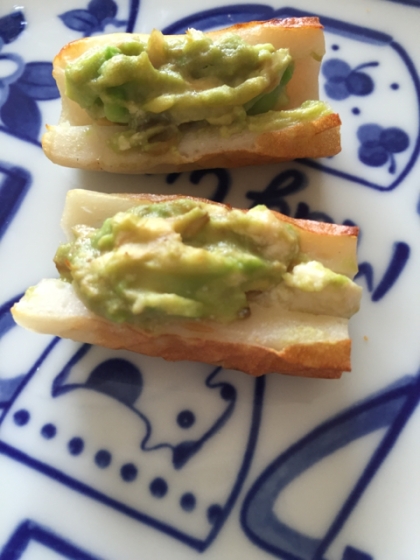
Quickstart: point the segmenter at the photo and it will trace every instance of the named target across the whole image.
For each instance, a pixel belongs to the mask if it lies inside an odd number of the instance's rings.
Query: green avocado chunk
[[[246,212],[220,205],[180,197],[173,200],[140,205],[107,219],[99,229],[80,225],[74,228],[74,240],[59,247],[55,257],[56,265],[63,279],[72,282],[78,295],[88,308],[114,322],[128,322],[148,328],[172,317],[179,319],[208,319],[221,322],[229,322],[246,318],[250,313],[249,298],[271,290],[281,285],[306,292],[316,292],[332,285],[336,286],[352,284],[351,280],[322,267],[321,263],[298,265],[304,257],[300,253],[299,234],[295,227],[278,219],[275,214],[261,204]]]
[[[178,143],[181,135],[191,127],[223,129],[226,135],[226,127],[245,129],[259,115],[281,111],[288,102],[286,87],[293,74],[293,62],[288,49],[276,49],[270,44],[250,45],[232,32],[214,40],[199,31],[190,28],[184,36],[166,37],[155,29],[146,41],[134,33],[131,40],[113,46],[109,45],[93,47],[67,66],[65,71],[66,95],[80,105],[95,120],[104,119],[125,126],[123,131],[115,134],[110,144],[117,152],[133,148],[149,151],[159,146],[159,151],[167,150]],[[329,110],[322,102],[319,106],[318,113]]]
[[[73,282],[80,297],[91,310],[116,322],[132,322],[142,324],[167,316],[191,318],[206,318],[224,322],[244,317],[249,313],[247,297],[248,292],[268,290],[280,282],[289,265],[296,256],[299,248],[298,236],[294,228],[279,221],[265,206],[257,206],[246,213],[216,205],[182,198],[172,201],[139,206],[110,218],[98,229],[81,226],[75,228],[75,240],[58,248],[55,260],[62,277]]]

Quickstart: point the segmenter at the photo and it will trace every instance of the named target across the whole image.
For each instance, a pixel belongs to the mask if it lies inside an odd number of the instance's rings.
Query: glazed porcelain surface
[[[416,560],[420,558],[420,167],[420,49],[420,2],[297,0],[288,4],[176,0],[62,0],[55,2],[28,0],[17,8],[11,0],[1,0],[0,15],[0,560],[17,560],[168,560],[245,560],[279,558],[287,560]],[[26,289],[44,277],[57,276],[51,259],[63,237],[59,222],[67,190],[77,187],[109,192],[141,192],[196,195],[247,208],[258,202],[296,217],[360,226],[358,283],[363,287],[362,309],[351,321],[353,371],[334,381],[272,375],[256,378],[198,363],[175,363],[29,333],[15,325],[8,310]],[[60,111],[59,95],[51,75],[51,61],[65,43],[89,35],[125,30],[149,32],[155,27],[174,34],[190,27],[206,30],[245,21],[315,14],[325,27],[326,52],[320,75],[320,94],[342,117],[343,150],[336,158],[231,170],[221,169],[155,176],[127,176],[87,172],[55,166],[43,154],[40,141],[46,123],[57,123]]]

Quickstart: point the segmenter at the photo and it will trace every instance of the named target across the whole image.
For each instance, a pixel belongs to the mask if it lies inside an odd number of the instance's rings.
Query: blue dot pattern
[[[137,467],[132,463],[127,463],[122,466],[120,470],[120,474],[122,479],[126,482],[130,482],[134,481],[137,477],[138,471]]]
[[[13,416],[14,422],[17,426],[22,426],[26,425],[29,421],[30,417],[30,415],[28,411],[24,409],[18,410],[20,411],[15,412]]]
[[[157,477],[151,482],[150,487],[150,491],[153,496],[157,498],[161,498],[165,496],[168,490],[168,486],[166,481],[162,478],[161,477]]]
[[[193,412],[189,410],[183,410],[178,414],[177,418],[177,422],[180,427],[184,429],[187,429],[191,427],[195,422],[195,416]]]
[[[183,494],[180,500],[181,509],[188,512],[193,511],[196,505],[196,499],[193,493],[186,493],[184,494]]]
[[[112,458],[112,456],[110,452],[106,450],[99,450],[96,454],[94,459],[96,464],[99,468],[106,468],[110,465]]]
[[[51,423],[46,423],[41,429],[41,434],[46,440],[54,438],[57,432],[56,426],[55,425]]]
[[[225,383],[222,387],[220,391],[220,395],[223,400],[227,401],[231,401],[235,399],[236,395],[236,390],[231,384]]]
[[[78,437],[73,437],[68,443],[68,450],[70,454],[76,456],[82,453],[82,452],[84,448],[84,442],[82,438]]]
[[[213,504],[208,508],[207,513],[207,518],[210,524],[212,524],[212,525],[216,523],[220,517],[222,513],[222,508],[221,506],[217,504]]]

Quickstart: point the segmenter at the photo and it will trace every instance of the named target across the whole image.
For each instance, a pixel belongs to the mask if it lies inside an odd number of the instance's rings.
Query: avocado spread
[[[352,281],[323,267],[305,264],[299,251],[299,236],[295,227],[280,220],[264,206],[257,206],[246,212],[187,198],[177,198],[173,200],[140,205],[107,219],[99,229],[82,225],[74,227],[74,240],[59,247],[55,257],[56,265],[63,279],[72,282],[81,300],[94,312],[115,322],[128,322],[147,328],[171,317],[179,319],[207,319],[223,322],[245,319],[250,313],[249,299],[283,283],[305,291],[316,291],[331,283],[336,285]]]
[[[131,39],[116,45],[106,45],[91,48],[65,68],[66,95],[80,105],[94,120],[125,125],[123,131],[115,134],[110,145],[119,152],[135,148],[145,151],[163,151],[175,147],[182,135],[189,130],[215,128],[225,135],[246,129],[258,131],[284,127],[304,120],[317,118],[331,110],[321,101],[312,101],[299,108],[286,111],[281,110],[287,103],[286,85],[293,75],[293,62],[288,49],[276,49],[270,44],[250,45],[235,34],[227,34],[215,40],[199,31],[190,28],[184,36],[166,37],[155,29],[146,41],[135,33]]]

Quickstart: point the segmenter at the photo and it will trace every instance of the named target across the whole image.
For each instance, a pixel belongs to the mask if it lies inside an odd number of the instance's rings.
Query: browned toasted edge
[[[323,29],[323,27],[318,16],[304,16],[302,17],[274,18],[267,20],[259,21],[241,22],[220,30],[207,32],[215,34],[229,32],[236,32],[234,30],[251,28],[259,26],[268,27],[300,28],[304,27],[309,28],[314,28]]]
[[[218,36],[227,33],[234,33],[243,30],[251,30],[258,27],[279,27],[289,29],[300,29],[304,28],[313,29],[324,29],[318,17],[314,16],[312,17],[306,17],[274,18],[262,21],[253,21],[235,24],[231,26],[222,29],[209,31],[205,32],[206,35],[213,36]],[[87,37],[75,40],[68,43],[62,47],[58,54],[53,58],[53,66],[61,66],[61,62],[69,58],[74,58],[86,50],[86,45],[96,40],[97,36],[91,37]],[[133,33],[113,33],[107,35],[120,35],[121,37],[133,35]],[[149,34],[134,33],[134,35],[138,35],[146,37]]]
[[[334,113],[320,117],[314,121],[301,123],[278,130],[264,132],[256,136],[255,145],[245,148],[237,148],[229,150],[214,150],[200,155],[180,156],[173,161],[163,161],[149,156],[145,163],[134,157],[136,151],[131,149],[128,153],[108,158],[106,153],[101,153],[100,157],[90,160],[86,165],[80,160],[68,159],[65,153],[57,154],[53,140],[53,132],[56,127],[47,125],[47,131],[42,138],[42,145],[44,152],[51,161],[61,165],[93,171],[104,171],[116,173],[159,173],[184,172],[199,169],[222,168],[235,168],[247,166],[277,163],[305,157],[309,158],[330,157],[337,154],[341,151],[341,142],[340,131],[341,121],[338,114]]]
[[[325,222],[320,222],[312,220],[294,218],[281,213],[275,210],[270,208],[270,211],[280,220],[295,226],[300,229],[323,235],[344,236],[348,236],[357,237],[359,233],[359,226],[343,225]],[[140,202],[145,201],[153,203],[172,201],[182,198],[193,201],[196,201],[221,207],[232,209],[232,205],[224,202],[219,202],[199,197],[189,195],[177,194],[165,195],[149,193],[111,193],[110,196],[132,200],[134,205],[135,201]],[[246,214],[251,209],[243,208],[235,208]]]
[[[241,371],[256,377],[269,373],[278,373],[287,375],[320,378],[340,378],[343,371],[350,371],[350,361],[351,343],[349,339],[329,343],[293,344],[280,351],[254,344],[235,343],[218,340],[204,340],[198,336],[194,337],[184,337],[173,334],[153,334],[128,324],[120,324],[112,323],[98,316],[92,315],[88,318],[81,318],[73,322],[70,328],[63,329],[58,335],[65,338],[113,349],[122,349],[154,357],[160,357],[170,361],[178,361],[189,360]],[[19,323],[19,304],[15,304],[10,312]]]
[[[280,130],[263,132],[257,136],[254,147],[210,152],[174,166],[175,171],[187,171],[199,168],[236,168],[245,166],[277,163],[302,158],[311,158],[330,157],[338,154],[341,150],[340,130],[341,122],[339,114],[333,113],[320,117],[314,121],[293,125]]]

